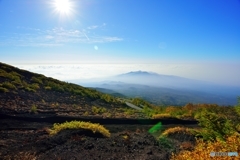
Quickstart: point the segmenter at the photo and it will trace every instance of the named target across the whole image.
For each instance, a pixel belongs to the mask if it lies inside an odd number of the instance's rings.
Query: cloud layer
[[[3,33],[0,37],[1,38],[0,42],[0,46],[16,46],[29,47],[27,46],[34,47],[50,47],[64,45],[68,44],[89,43],[108,43],[112,42],[123,41],[123,39],[119,37],[115,36],[111,36],[99,34],[96,34],[96,33],[92,31],[103,27],[107,25],[105,23],[101,25],[96,25],[87,27],[87,29],[66,29],[61,27],[57,28],[53,28],[48,30],[43,30],[35,28],[17,27],[17,31],[16,29],[15,32],[7,33]]]
[[[96,78],[102,78],[116,75],[133,71],[139,71],[139,70],[151,72],[155,72],[160,74],[181,76],[182,77],[213,82],[217,84],[223,84],[227,85],[240,86],[240,77],[237,73],[240,65],[233,66],[223,67],[219,64],[204,64],[206,65],[198,64],[167,64],[161,63],[163,64],[67,64],[63,65],[61,64],[50,65],[52,64],[38,65],[14,65],[20,68],[28,70],[34,72],[43,74],[50,77],[56,78],[61,80],[68,81],[77,79],[86,80]],[[228,71],[231,70],[231,72]]]

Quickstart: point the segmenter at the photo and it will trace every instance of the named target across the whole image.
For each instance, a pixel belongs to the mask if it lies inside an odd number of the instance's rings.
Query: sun
[[[55,0],[53,1],[54,11],[56,12],[61,16],[68,16],[72,14],[74,9],[74,6],[72,1],[68,0]]]

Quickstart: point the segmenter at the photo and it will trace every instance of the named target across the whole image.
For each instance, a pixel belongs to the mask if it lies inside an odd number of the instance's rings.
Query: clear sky
[[[11,64],[20,66],[29,70],[36,71],[61,79],[84,78],[89,78],[112,75],[135,70],[143,70],[156,72],[162,74],[167,74],[231,85],[236,85],[240,86],[240,0],[234,0],[117,0],[0,0],[0,61]],[[49,67],[58,68],[57,72],[54,69],[50,75],[49,71]],[[64,66],[65,69],[59,70],[59,66]]]

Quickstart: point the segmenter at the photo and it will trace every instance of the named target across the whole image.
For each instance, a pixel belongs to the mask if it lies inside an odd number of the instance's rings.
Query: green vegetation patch
[[[27,88],[23,88],[27,91],[32,92],[36,92],[36,90],[29,87],[25,87]]]
[[[38,84],[36,83],[31,84],[29,85],[31,89],[36,90],[40,88]]]
[[[37,113],[37,109],[36,105],[32,105],[31,109],[31,113]]]
[[[9,92],[9,90],[3,87],[0,87],[0,92],[7,93],[5,92]]]
[[[15,85],[9,82],[4,82],[3,84],[2,82],[2,87],[9,89],[17,89]]]
[[[95,114],[99,114],[107,112],[107,109],[106,108],[93,106],[92,108],[92,112]]]
[[[42,79],[36,77],[32,77],[31,80],[32,82],[40,84],[43,84]]]
[[[110,137],[110,133],[109,130],[108,130],[103,126],[97,123],[86,122],[80,121],[72,121],[70,122],[66,122],[61,124],[57,123],[54,124],[52,129],[50,130],[50,134],[52,135],[56,134],[62,130],[71,129],[83,129],[90,130],[94,133],[96,133],[96,132],[101,134],[106,137]]]
[[[197,142],[196,146],[195,146],[193,151],[184,150],[179,152],[180,153],[172,153],[171,160],[195,160],[200,159],[204,160],[223,159],[240,159],[237,157],[213,157],[209,156],[211,152],[235,152],[239,153],[240,151],[240,134],[235,133],[234,135],[228,136],[224,142],[219,139],[216,140],[212,142],[213,141],[210,141],[206,142],[201,139],[198,139]]]
[[[235,133],[236,131],[233,123],[224,115],[216,114],[217,113],[208,112],[207,110],[203,110],[203,111],[196,115],[195,118],[199,121],[199,125],[204,128],[203,129],[200,133],[201,137],[202,135],[205,140],[212,140],[219,139],[224,140],[225,138],[225,136],[229,136]]]

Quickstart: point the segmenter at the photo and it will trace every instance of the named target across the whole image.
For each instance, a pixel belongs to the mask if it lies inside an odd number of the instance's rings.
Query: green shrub
[[[180,118],[182,116],[188,112],[184,110],[183,110],[179,107],[175,107],[179,109],[174,112],[169,113],[174,117]]]
[[[11,79],[14,80],[21,80],[19,79],[23,76],[21,75],[16,72],[13,71],[8,74],[12,75]]]
[[[148,107],[146,106],[144,106],[142,112],[148,117],[152,117],[154,115],[154,111]]]
[[[5,70],[1,69],[0,68],[0,73],[3,74],[7,74],[7,72]]]
[[[31,109],[31,113],[37,113],[37,109],[36,105],[32,105]]]
[[[22,83],[20,79],[18,80],[16,80],[12,81],[13,84],[19,87],[23,86],[22,85]]]
[[[95,114],[104,113],[107,111],[106,108],[93,106],[92,108],[92,112]]]
[[[31,89],[32,88],[34,90],[36,90],[40,88],[38,84],[36,83],[32,83],[34,84],[29,85]]]
[[[23,88],[27,91],[31,92],[35,92],[37,91],[29,87],[28,87]]]
[[[221,115],[214,113],[208,112],[207,110],[203,110],[202,112],[197,115],[196,116],[195,118],[199,121],[199,125],[203,127],[202,131],[200,133],[201,136],[203,136],[203,139],[208,140],[214,140],[218,138],[219,139],[224,140],[225,136],[232,135],[232,134],[237,131],[235,130],[232,122],[223,115]]]
[[[2,82],[2,87],[9,89],[17,89],[15,85],[9,82],[4,82],[3,84]]]
[[[23,76],[18,73],[13,71],[11,71],[10,74],[11,74],[18,77],[22,77]]]
[[[100,133],[104,136],[106,137],[110,137],[110,133],[109,130],[108,130],[103,126],[99,124],[95,123],[79,121],[73,121],[69,122],[66,122],[61,124],[57,123],[54,124],[52,129],[50,130],[50,134],[52,135],[56,134],[62,130],[71,129],[83,129],[90,130],[94,133]]]
[[[92,112],[95,114],[99,113],[98,112],[98,108],[94,106],[92,108]]]
[[[80,90],[73,90],[73,92],[74,94],[84,96],[84,93]]]
[[[107,109],[103,107],[100,107],[99,110],[100,113],[104,113],[107,112]]]
[[[147,107],[152,108],[152,105],[148,102],[141,98],[137,97],[135,98],[133,98],[131,103],[137,106],[138,106],[142,105]]]
[[[25,81],[23,80],[22,83],[23,87],[26,87],[24,88],[29,87],[29,84]]]
[[[46,86],[45,88],[44,86],[45,90],[51,90],[51,87],[50,86]]]
[[[3,87],[0,87],[0,92],[7,93],[5,92],[9,92],[9,90]]]
[[[8,73],[5,71],[1,69],[0,70],[0,77],[10,78],[9,77],[9,73]]]
[[[64,89],[62,85],[63,84],[59,84],[61,83],[53,79],[52,79],[48,81],[47,80],[46,85],[52,88],[50,89],[56,91],[60,92],[64,92]]]
[[[105,94],[104,93],[101,97],[101,99],[105,100],[106,102],[110,102],[111,99],[109,95]]]
[[[89,114],[88,110],[87,112],[86,110],[83,115],[86,116],[90,115]]]
[[[43,84],[42,80],[36,77],[32,77],[31,80],[32,82],[40,84]]]

